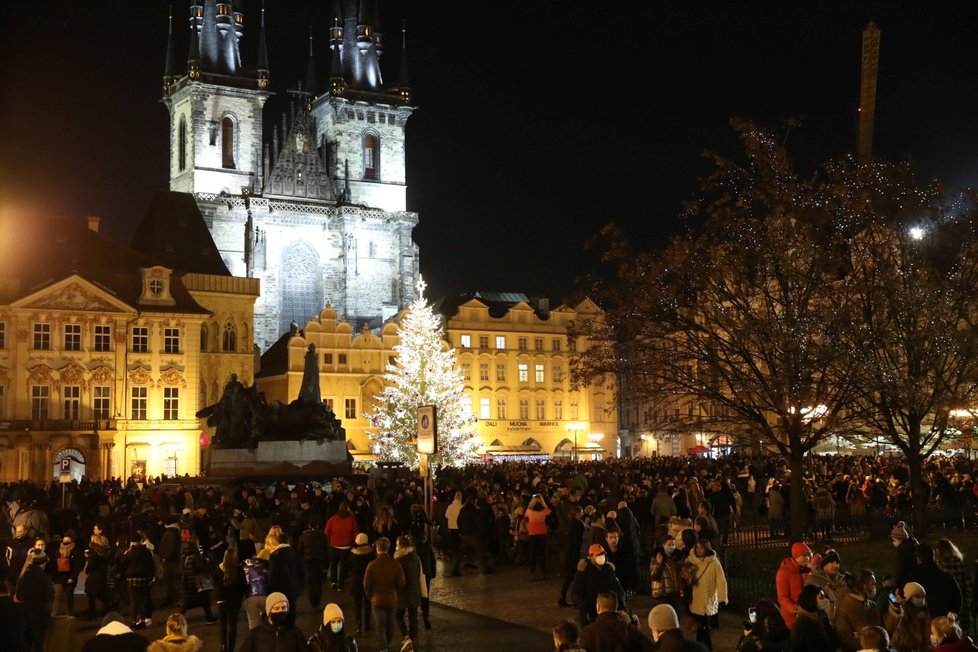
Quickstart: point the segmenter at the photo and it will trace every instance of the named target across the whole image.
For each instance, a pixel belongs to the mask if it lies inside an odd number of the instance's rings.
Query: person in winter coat
[[[430,630],[432,626],[430,618],[430,588],[431,582],[435,577],[437,565],[433,542],[432,524],[425,513],[423,505],[419,503],[411,504],[410,511],[411,516],[409,528],[411,537],[414,543],[415,551],[421,560],[421,568],[425,586],[420,607],[422,619],[426,630]]]
[[[412,538],[408,535],[401,535],[397,541],[394,557],[401,566],[404,573],[405,583],[403,591],[399,592],[396,616],[402,636],[409,636],[412,641],[417,641],[418,633],[418,611],[423,597],[427,597],[427,589],[422,571],[420,558],[416,553]],[[403,618],[407,615],[407,625]]]
[[[940,538],[934,546],[935,562],[938,567],[952,575],[957,583],[962,596],[962,605],[957,625],[963,629],[969,624],[969,616],[973,602],[972,598],[974,585],[972,579],[967,570],[963,555],[960,550],[953,542],[946,538]],[[942,615],[932,611],[932,617]]]
[[[323,624],[308,640],[309,652],[358,652],[358,647],[354,636],[346,631],[344,614],[339,606],[334,603],[328,603],[323,611]]]
[[[949,613],[945,616],[941,616],[931,619],[931,642],[935,644],[932,652],[978,652],[978,648],[970,637],[963,633],[957,614]]]
[[[247,586],[245,594],[244,606],[248,621],[249,630],[258,627],[263,618],[262,613],[268,593],[268,561],[255,557],[251,557],[242,562],[242,566]]]
[[[29,551],[34,548],[33,539],[27,536],[27,532],[24,525],[16,525],[14,533],[14,537],[6,548],[5,553],[6,578],[10,587],[15,586],[22,572],[27,566],[28,557]]]
[[[152,625],[151,585],[155,577],[155,564],[152,553],[143,543],[139,535],[134,532],[129,538],[129,547],[122,555],[120,566],[129,588],[131,603],[131,613],[133,620],[133,629],[139,629]]]
[[[23,606],[26,611],[30,626],[34,652],[43,652],[51,622],[54,593],[53,583],[45,568],[49,560],[45,553],[38,549],[32,549],[28,554],[28,567],[19,579],[17,586],[16,598]]]
[[[10,594],[5,578],[0,576],[0,632],[2,632],[5,649],[10,652],[29,652],[32,647],[32,633],[27,611],[23,605],[15,601]]]
[[[621,562],[618,566],[620,570],[619,578],[628,595],[637,588],[638,576],[638,567],[641,550],[640,530],[638,520],[626,501],[619,501],[617,511],[617,521],[622,533],[619,540],[620,558]]]
[[[371,607],[370,602],[364,591],[363,579],[367,567],[376,557],[374,546],[370,545],[368,535],[364,532],[360,532],[355,539],[355,545],[351,550],[350,572],[351,576],[351,587],[350,591],[353,602],[355,631],[357,635],[361,635],[370,630],[371,618]]]
[[[225,550],[222,561],[218,565],[214,574],[214,591],[218,609],[220,625],[221,652],[234,652],[237,638],[237,625],[240,613],[248,586],[241,566],[238,561],[237,547],[229,547]]]
[[[653,640],[633,624],[628,614],[618,610],[617,597],[614,593],[599,593],[596,602],[597,618],[582,629],[580,641],[582,647],[589,652],[615,652],[619,650],[629,650],[635,652],[647,652],[653,649]]]
[[[908,574],[916,564],[916,551],[919,544],[917,540],[909,534],[904,521],[899,521],[891,532],[891,542],[896,549],[896,558],[893,576],[897,586],[902,586],[906,583]]]
[[[618,598],[618,603],[623,609],[626,602],[625,593],[616,575],[613,565],[608,562],[605,549],[600,544],[592,544],[588,549],[588,556],[579,562],[572,589],[573,601],[579,611],[579,621],[585,625],[593,622],[597,615],[596,604],[598,594],[604,592],[614,593]]]
[[[891,636],[891,648],[897,652],[929,652],[931,645],[930,637],[931,629],[931,621],[927,606],[927,595],[924,587],[915,582],[908,582],[897,594],[897,602],[890,602],[884,621],[884,626]]]
[[[125,624],[124,617],[117,612],[110,612],[102,618],[101,627],[93,638],[89,639],[82,648],[82,652],[146,652],[151,642],[143,635],[135,632]]]
[[[836,646],[834,630],[825,613],[825,608],[829,605],[829,601],[823,590],[818,585],[806,585],[802,590],[798,600],[797,618],[791,629],[791,652],[835,652]]]
[[[182,597],[180,605],[180,614],[185,615],[188,609],[201,608],[204,612],[207,624],[212,624],[219,620],[213,616],[211,605],[211,598],[213,590],[213,573],[197,544],[196,535],[191,534],[189,541],[184,544],[181,565],[181,581]]]
[[[350,551],[354,544],[356,535],[360,532],[357,518],[351,513],[348,502],[344,501],[340,505],[339,510],[327,520],[325,534],[329,542],[329,573],[333,589],[340,589],[344,587],[348,571]]]
[[[649,567],[651,586],[651,594],[655,604],[669,604],[678,610],[680,600],[679,591],[679,574],[682,562],[682,556],[677,549],[675,538],[668,535],[661,546],[653,551]]]
[[[667,604],[660,604],[650,610],[648,618],[648,626],[655,644],[654,651],[659,652],[704,652],[708,649],[699,642],[687,640],[680,628],[678,615],[673,607]]]
[[[960,613],[963,605],[962,592],[954,576],[938,567],[935,561],[933,548],[929,544],[923,543],[918,546],[915,556],[916,564],[906,575],[907,582],[915,582],[921,584],[926,590],[929,613],[931,617],[944,616],[949,613]]]
[[[393,635],[395,610],[398,604],[400,593],[405,590],[406,581],[402,565],[389,555],[390,541],[382,537],[375,542],[376,558],[368,564],[364,576],[364,591],[370,602],[378,632],[377,636],[381,649],[387,650]]]
[[[172,516],[167,518],[167,523],[163,530],[156,552],[164,571],[163,575],[166,592],[164,601],[164,605],[176,605],[180,597],[180,579],[182,572],[182,546],[180,525],[177,516]]]
[[[580,640],[581,628],[573,619],[566,619],[553,627],[552,632],[555,652],[587,652],[581,647]]]
[[[547,518],[551,515],[552,511],[541,494],[535,494],[528,503],[527,510],[523,516],[528,536],[528,558],[530,569],[530,580],[545,580],[545,554],[548,531]]]
[[[84,553],[84,568],[86,575],[84,589],[88,605],[86,613],[87,618],[93,621],[98,618],[96,606],[97,602],[101,602],[103,615],[109,612],[108,580],[108,568],[111,555],[108,545],[108,541],[103,536],[100,540],[93,535],[90,540],[89,548]]]
[[[720,606],[725,605],[728,599],[726,578],[718,557],[708,540],[699,540],[686,560],[692,580],[692,592],[689,610],[698,623],[697,640],[712,650],[711,628],[713,618],[717,613]]]
[[[302,589],[301,564],[297,552],[288,542],[288,537],[284,532],[277,535],[270,533],[269,539],[273,546],[272,551],[269,556],[268,571],[268,591],[273,592],[281,592],[287,596],[290,607],[289,612],[290,622],[293,624],[298,606],[298,597]]]
[[[882,626],[882,616],[874,601],[877,591],[876,577],[871,570],[862,569],[850,577],[847,586],[847,591],[837,605],[833,623],[838,643],[841,649],[846,652],[855,652],[861,648],[859,636],[864,627]]]
[[[298,538],[297,551],[303,565],[307,596],[310,605],[314,611],[319,612],[321,607],[322,584],[327,555],[327,537],[323,530],[321,519],[318,515],[312,515],[306,519],[306,529]]]
[[[267,615],[256,628],[249,630],[236,652],[308,652],[307,640],[302,631],[293,624],[294,618],[290,618],[290,603],[285,595],[280,592],[272,592],[266,598],[265,611]]]
[[[817,567],[806,577],[805,584],[818,586],[822,589],[829,601],[828,607],[825,612],[830,621],[834,621],[836,607],[845,595],[847,591],[843,575],[839,572],[840,566],[840,556],[834,549],[828,549],[822,555]]]
[[[808,566],[812,558],[812,552],[806,544],[797,542],[791,545],[791,556],[783,560],[776,574],[776,580],[777,594],[782,616],[786,625],[789,629],[793,626],[796,615],[797,601],[805,582],[805,577],[809,571]]]
[[[790,647],[791,632],[786,627],[780,613],[778,605],[771,599],[760,599],[756,604],[756,621],[745,630],[743,635],[737,646],[737,652],[787,652]]]
[[[200,652],[203,648],[203,641],[197,636],[188,634],[188,626],[186,618],[182,614],[174,613],[167,618],[164,638],[156,640],[149,645],[147,652]]]
[[[585,527],[583,519],[583,509],[579,504],[575,504],[568,509],[568,522],[564,536],[564,540],[560,543],[563,551],[563,566],[561,570],[563,577],[558,605],[564,607],[572,606],[567,600],[567,593],[570,588],[576,573],[578,563],[581,558],[580,550],[585,533]]]
[[[52,609],[52,616],[67,615],[74,615],[74,592],[78,578],[84,564],[84,556],[80,548],[76,545],[73,532],[69,530],[62,538],[57,555],[52,565],[54,572],[53,576],[54,598]]]

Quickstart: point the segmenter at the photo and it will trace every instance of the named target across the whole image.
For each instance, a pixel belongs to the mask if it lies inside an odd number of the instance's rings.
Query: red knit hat
[[[597,555],[604,554],[605,551],[602,545],[595,543],[596,544],[591,544],[588,550],[588,555]]]
[[[791,552],[792,558],[796,559],[801,556],[806,555],[811,555],[812,553],[811,549],[805,543],[801,542],[797,542],[791,545]]]

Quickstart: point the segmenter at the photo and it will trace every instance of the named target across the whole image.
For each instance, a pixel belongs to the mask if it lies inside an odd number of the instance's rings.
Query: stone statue
[[[231,374],[220,399],[217,403],[206,407],[196,413],[197,418],[207,418],[207,425],[216,428],[213,444],[227,447],[252,446],[260,437],[264,400],[254,386],[246,389],[235,374]]]
[[[299,400],[310,405],[314,405],[322,403],[322,395],[320,390],[318,356],[316,349],[315,344],[310,343],[305,355],[303,377],[299,393]]]

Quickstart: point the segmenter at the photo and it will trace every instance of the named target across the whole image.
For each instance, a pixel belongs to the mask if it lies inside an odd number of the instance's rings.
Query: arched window
[[[323,306],[322,276],[318,254],[308,243],[297,241],[289,245],[282,254],[280,266],[280,333],[289,332],[291,322],[295,320],[304,323],[313,315],[317,315]]]
[[[379,139],[377,135],[373,133],[365,133],[363,140],[364,179],[379,179],[380,156]]]
[[[222,344],[222,350],[225,352],[236,352],[237,330],[234,324],[230,321],[225,324],[223,333]]]
[[[200,341],[200,352],[208,352],[208,330],[206,324],[201,324]]]
[[[234,122],[230,116],[225,116],[222,122],[222,164],[224,168],[235,168],[234,155]]]
[[[187,145],[187,131],[186,116],[181,115],[178,132],[178,160],[179,170],[182,171],[186,169]]]

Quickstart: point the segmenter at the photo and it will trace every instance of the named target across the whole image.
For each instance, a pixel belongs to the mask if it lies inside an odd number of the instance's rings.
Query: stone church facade
[[[411,237],[419,215],[406,209],[405,127],[413,109],[403,61],[397,85],[385,86],[379,65],[385,46],[373,0],[337,2],[329,36],[331,56],[328,83],[320,89],[311,55],[305,88],[293,92],[293,109],[276,122],[270,142],[263,142],[263,115],[270,92],[263,14],[258,32],[258,59],[254,68],[242,66],[239,44],[245,33],[245,17],[231,1],[207,0],[190,5],[190,45],[185,69],[177,66],[171,38],[168,50],[162,97],[170,116],[170,190],[193,194],[222,259],[232,275],[260,279],[261,295],[255,305],[254,341],[264,352],[295,322],[302,325],[329,303],[352,324],[377,327],[414,299],[419,252]]]

